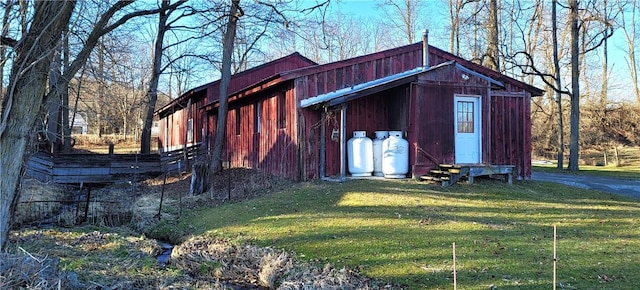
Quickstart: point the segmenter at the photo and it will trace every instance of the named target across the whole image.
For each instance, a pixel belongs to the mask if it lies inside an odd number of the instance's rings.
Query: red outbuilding
[[[319,65],[296,53],[234,75],[229,88],[229,108],[225,142],[226,157],[231,167],[249,167],[294,180],[307,180],[328,177],[347,177],[346,139],[356,130],[366,131],[368,137],[374,138],[374,131],[401,131],[408,142],[408,177],[419,177],[443,163],[455,164],[509,165],[514,169],[513,174],[520,179],[529,179],[531,175],[531,134],[530,107],[531,97],[542,95],[542,90],[451,54],[422,42],[328,64]],[[219,80],[189,91],[156,112],[160,118],[159,149],[165,151],[182,148],[185,144],[207,144],[211,149],[217,116]]]

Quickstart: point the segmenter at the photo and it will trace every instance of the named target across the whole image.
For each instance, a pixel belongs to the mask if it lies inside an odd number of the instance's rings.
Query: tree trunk
[[[47,122],[46,134],[51,147],[51,153],[57,153],[61,152],[63,148],[62,133],[62,118],[61,114],[63,110],[62,107],[62,92],[53,93],[51,92],[62,89],[58,85],[62,77],[61,64],[61,56],[59,50],[56,50],[53,54],[53,59],[51,63],[51,68],[49,72],[49,99],[48,97],[46,107],[48,111],[47,118]]]
[[[461,0],[449,0],[450,25],[451,25],[450,29],[449,44],[450,52],[459,55],[460,53],[459,49],[460,45],[459,43],[460,31],[460,13],[463,6],[464,5]]]
[[[74,1],[36,1],[34,9],[34,14],[28,31],[15,50],[16,56],[11,72],[10,80],[7,94],[3,101],[0,128],[0,173],[2,179],[0,186],[0,249],[4,250],[7,242],[11,218],[19,197],[18,185],[21,180],[22,167],[26,149],[33,126],[43,103],[47,85],[47,76],[50,70],[52,54],[58,46],[62,33],[67,26],[75,5]]]
[[[636,7],[634,6],[631,7],[631,18],[629,23],[627,25],[624,10],[625,6],[619,4],[620,14],[620,18],[622,22],[622,29],[624,33],[626,40],[627,44],[628,64],[630,72],[631,78],[632,87],[634,92],[635,99],[637,104],[640,104],[640,89],[638,85],[638,78],[637,65],[635,55],[635,42],[637,37],[636,30],[636,23],[635,19],[636,13]]]
[[[497,0],[489,0],[489,15],[486,27],[488,35],[487,34],[488,42],[487,49],[485,54],[485,58],[483,62],[485,66],[492,69],[496,71],[500,71],[499,50],[498,11]]]
[[[579,129],[580,107],[580,100],[579,79],[580,75],[579,68],[579,37],[578,14],[578,0],[569,0],[571,32],[571,71],[572,87],[571,100],[570,123],[570,152],[568,169],[572,171],[578,171],[579,169],[578,161],[579,157]]]
[[[151,149],[151,131],[153,123],[153,118],[158,94],[157,90],[158,88],[159,78],[161,74],[162,59],[164,36],[167,30],[167,23],[170,13],[166,9],[169,5],[170,0],[162,0],[162,11],[159,12],[159,18],[157,35],[154,50],[154,57],[153,62],[152,75],[147,93],[146,113],[142,130],[141,143],[141,154],[149,154]]]
[[[233,52],[237,21],[243,14],[239,6],[241,0],[232,0],[227,28],[224,36],[223,47],[223,54],[220,85],[219,90],[219,101],[217,126],[214,137],[214,142],[211,162],[210,167],[212,173],[218,173],[222,168],[222,160],[226,131],[228,104],[228,87],[231,77],[231,57]]]
[[[601,111],[603,118],[606,110],[608,95],[608,37],[605,36],[603,40],[603,55],[602,78],[602,83],[600,95],[600,103],[599,103]],[[609,21],[607,13],[607,0],[604,0],[603,4],[604,14],[603,12],[604,21],[606,28],[606,32],[614,27],[609,28]]]
[[[62,114],[63,124],[62,122],[63,150],[64,153],[71,153],[72,146],[71,135],[71,131],[73,123],[75,116],[75,107],[70,119],[69,108],[70,108],[69,99],[69,86],[67,86],[62,95],[62,107],[64,108]],[[70,53],[68,37],[65,35],[68,33],[68,29],[67,28],[63,31],[64,39],[63,46],[60,53],[63,53],[62,66],[63,72],[66,71],[69,66],[69,53]],[[68,122],[71,120],[71,124]]]
[[[637,105],[638,104],[640,104],[640,88],[638,85],[639,78],[638,77],[637,66],[635,58],[635,46],[633,45],[629,45],[630,49],[634,49],[628,53],[629,57],[629,61],[630,71],[632,81],[632,85]]]
[[[5,65],[9,57],[7,51],[7,47],[4,45],[0,45],[0,94],[4,91],[5,87],[4,86],[4,81],[5,77],[4,72]],[[8,37],[10,25],[10,18],[12,7],[12,5],[5,4],[4,14],[2,19],[0,37],[5,38],[3,37]]]
[[[102,103],[105,97],[105,87],[103,81],[105,78],[105,71],[104,67],[105,61],[104,53],[105,47],[103,42],[99,42],[97,49],[98,59],[98,78],[99,76],[98,85],[98,100]],[[98,110],[96,117],[98,124],[98,137],[102,139],[103,129],[103,115]]]
[[[564,134],[563,130],[564,126],[563,120],[562,101],[562,92],[561,94],[562,86],[561,75],[559,62],[558,51],[557,24],[557,0],[552,0],[552,22],[553,44],[553,58],[555,75],[555,79],[556,91],[555,89],[556,97],[557,108],[558,110],[557,115],[558,119],[557,138],[558,155],[557,156],[557,169],[563,169],[564,153]]]

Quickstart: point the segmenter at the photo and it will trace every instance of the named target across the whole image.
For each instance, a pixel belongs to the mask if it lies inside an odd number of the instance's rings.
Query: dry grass
[[[249,245],[236,245],[229,241],[206,236],[199,236],[189,240],[174,249],[171,263],[186,272],[193,277],[209,278],[213,277],[239,285],[257,285],[271,289],[376,289],[388,287],[393,287],[393,285],[379,283],[344,268],[336,269],[329,263],[320,269],[307,263],[302,263],[296,260],[295,256],[284,251],[267,247],[260,247]]]
[[[181,242],[188,233],[181,231],[176,231],[172,225],[176,223],[182,214],[192,209],[204,207],[215,207],[227,202],[237,202],[261,196],[268,195],[291,184],[288,180],[265,174],[255,169],[243,168],[233,168],[221,172],[213,176],[213,188],[209,193],[194,196],[188,195],[191,176],[190,174],[174,176],[168,176],[166,181],[164,198],[162,202],[162,209],[158,217],[164,180],[163,176],[145,181],[139,190],[145,194],[136,200],[136,205],[132,222],[135,229],[151,236],[176,244]]]
[[[196,281],[176,268],[166,268],[159,265],[155,257],[161,250],[157,242],[122,227],[103,229],[88,227],[77,227],[68,229],[51,229],[45,230],[29,229],[13,232],[7,249],[14,256],[20,257],[22,253],[21,248],[37,257],[58,257],[59,263],[50,267],[54,274],[46,276],[56,277],[62,289],[165,289],[169,288],[180,289],[225,289],[214,281]],[[7,271],[0,271],[0,289],[28,288],[33,289],[59,289],[57,284],[37,282],[40,280],[25,280],[24,276],[33,277],[30,273],[42,271],[46,267],[35,265],[27,270],[20,262],[9,265]]]
[[[58,287],[70,289],[99,289],[103,288],[142,289],[188,288],[193,289],[318,289],[360,289],[381,288],[388,285],[378,284],[346,268],[338,269],[327,263],[321,268],[296,260],[295,255],[282,250],[237,244],[232,241],[203,236],[190,239],[175,249],[172,259],[166,267],[160,265],[155,258],[162,250],[155,240],[149,239],[123,227],[107,228],[87,225],[65,229],[25,229],[12,232],[9,249],[16,261],[22,259],[21,248],[31,251],[37,256],[61,257],[54,260],[55,264],[44,266],[35,264],[26,269],[27,262],[3,263],[5,267],[0,275],[0,289],[19,287],[35,289],[53,289]],[[211,195],[187,196],[190,176],[167,176],[161,219],[157,216],[164,179],[160,178],[148,180],[138,185],[117,185],[93,191],[92,195],[104,200],[118,200],[134,196],[132,221],[128,225],[134,228],[145,230],[158,227],[158,222],[170,224],[180,218],[180,207],[186,209],[227,203],[231,192],[231,202],[237,202],[268,194],[291,183],[279,178],[272,177],[251,169],[232,169],[216,176],[215,184],[220,186]],[[47,280],[29,273],[43,272],[45,267],[52,269],[51,279]],[[42,185],[41,192],[47,192],[47,185]],[[186,237],[188,233],[180,232],[180,238]],[[98,215],[101,210],[96,208],[93,212]],[[31,279],[21,278],[20,274]]]
[[[53,184],[46,184],[30,179],[24,179],[21,195],[21,202],[18,206],[14,221],[14,228],[30,224],[55,224],[68,227],[80,222],[87,222],[92,225],[107,226],[117,226],[129,223],[132,217],[132,202],[135,197],[135,188],[131,186],[125,186],[119,185],[112,187],[93,189],[90,196],[90,201],[87,208],[86,200],[87,188],[83,189],[83,196],[73,196],[79,192],[79,188],[68,188]],[[88,218],[82,221],[86,209]]]
[[[12,254],[0,253],[0,289],[56,289],[63,284],[64,276],[58,271],[59,259],[54,257],[37,257],[26,252],[19,254]]]
[[[114,153],[119,154],[123,154],[136,153],[140,151],[140,143],[139,139],[129,136],[126,138],[120,135],[111,134],[100,136],[88,134],[86,135],[74,135],[73,137],[76,141],[74,148],[75,151],[82,152],[88,152],[104,154],[109,153],[109,144],[114,144]],[[156,153],[157,149],[157,138],[152,138],[151,151]]]
[[[60,213],[62,207],[61,203],[41,203],[41,201],[68,200],[72,198],[72,194],[68,190],[61,186],[52,184],[43,183],[33,179],[24,179],[21,184],[20,191],[21,189],[20,202],[13,219],[13,224],[20,225],[35,222],[43,217],[48,218]]]

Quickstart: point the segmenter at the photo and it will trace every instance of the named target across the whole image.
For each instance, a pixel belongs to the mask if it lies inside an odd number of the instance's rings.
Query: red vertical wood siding
[[[225,138],[225,155],[222,159],[229,160],[231,167],[241,167],[256,168],[267,173],[295,180],[299,180],[299,168],[297,158],[298,147],[296,134],[297,130],[295,119],[296,106],[294,98],[292,82],[263,92],[253,97],[250,101],[240,101],[230,105],[227,117],[227,122]],[[284,93],[286,105],[286,125],[283,129],[278,127],[278,96]],[[260,114],[260,132],[256,132],[255,107],[257,102],[261,103],[262,108]],[[217,113],[209,114],[210,133],[211,137],[215,132],[215,121]],[[236,134],[236,113],[240,113],[240,134]]]
[[[453,66],[448,66],[424,74],[419,77],[419,81],[412,88],[409,139],[411,152],[410,163],[413,167],[413,175],[418,176],[426,173],[437,166],[436,162],[445,163],[455,163],[454,100],[455,96],[475,96],[480,98],[481,104],[482,162],[487,163],[490,159],[490,151],[492,134],[490,125],[491,115],[490,109],[491,105],[491,100],[489,96],[489,84],[484,80],[471,75],[467,80],[462,80],[460,72]]]
[[[491,125],[493,136],[491,140],[491,155],[490,162],[493,164],[510,164],[516,166],[516,176],[520,178],[529,179],[531,175],[530,114],[530,99],[529,95],[523,92],[519,93],[502,93],[496,92],[492,97],[492,103],[491,112],[493,119]]]
[[[436,163],[417,151],[424,151],[441,163],[450,163],[454,162],[454,148],[455,144],[454,137],[453,103],[454,87],[447,85],[437,85],[425,83],[421,83],[413,86],[413,93],[414,95],[412,105],[414,112],[411,117],[410,136],[410,164],[435,168]]]
[[[260,82],[279,73],[316,65],[315,63],[297,53],[295,53],[290,55],[244,71],[234,74],[230,82],[228,90],[230,94],[235,93]],[[207,104],[214,102],[218,100],[219,85],[219,81],[216,81],[208,85]]]
[[[298,178],[298,169],[296,160],[297,144],[297,127],[295,123],[296,113],[296,102],[294,97],[292,81],[277,88],[269,89],[253,94],[249,97],[231,96],[230,100],[225,140],[225,147],[227,151],[223,159],[230,159],[231,166],[260,168],[270,173],[290,178]],[[216,129],[217,117],[217,110],[214,105],[218,98],[219,86],[219,80],[191,90],[164,108],[158,111],[160,118],[170,124],[167,130],[168,140],[164,140],[164,129],[160,138],[160,142],[171,149],[176,149],[184,144],[189,109],[185,108],[188,99],[192,99],[191,115],[194,125],[194,142],[201,142],[208,137],[209,148],[213,148],[213,137]],[[282,72],[316,65],[315,63],[297,53],[233,75],[229,87],[229,93],[234,94],[273,77]],[[285,128],[279,128],[277,120],[277,103],[275,95],[285,92],[287,109],[285,118],[287,123]],[[255,116],[254,109],[256,102],[263,102],[261,117],[261,133],[256,132],[254,120]],[[240,134],[236,134],[235,127],[235,116],[237,111],[241,115]],[[205,109],[205,105],[212,105]]]
[[[402,72],[421,66],[422,58],[422,49],[418,46],[414,45],[386,51],[339,62],[303,69],[293,73],[292,77],[296,77],[296,83],[301,82],[307,83],[307,87],[297,88],[297,97],[300,102],[300,100],[356,85],[394,74]]]
[[[204,141],[203,130],[205,125],[206,115],[200,108],[205,102],[203,95],[197,95],[192,98],[191,109],[187,108],[187,102],[180,104],[173,108],[173,112],[166,113],[163,117],[160,118],[159,129],[160,129],[158,137],[159,141],[159,145],[164,152],[165,149],[172,150],[181,148],[184,144],[187,131],[187,123],[189,118],[193,118],[193,141],[187,143],[187,145],[198,143]]]

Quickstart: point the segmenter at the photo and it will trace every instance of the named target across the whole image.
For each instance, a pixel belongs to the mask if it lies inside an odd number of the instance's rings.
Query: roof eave
[[[360,94],[361,92],[369,90],[376,87],[396,82],[403,79],[418,75],[426,70],[422,66],[414,69],[382,78],[349,87],[344,88],[327,93],[308,98],[300,101],[300,106],[303,108],[307,108],[325,103],[329,106],[336,105],[353,98],[348,98],[348,96],[355,96]],[[341,98],[343,101],[333,101]]]

